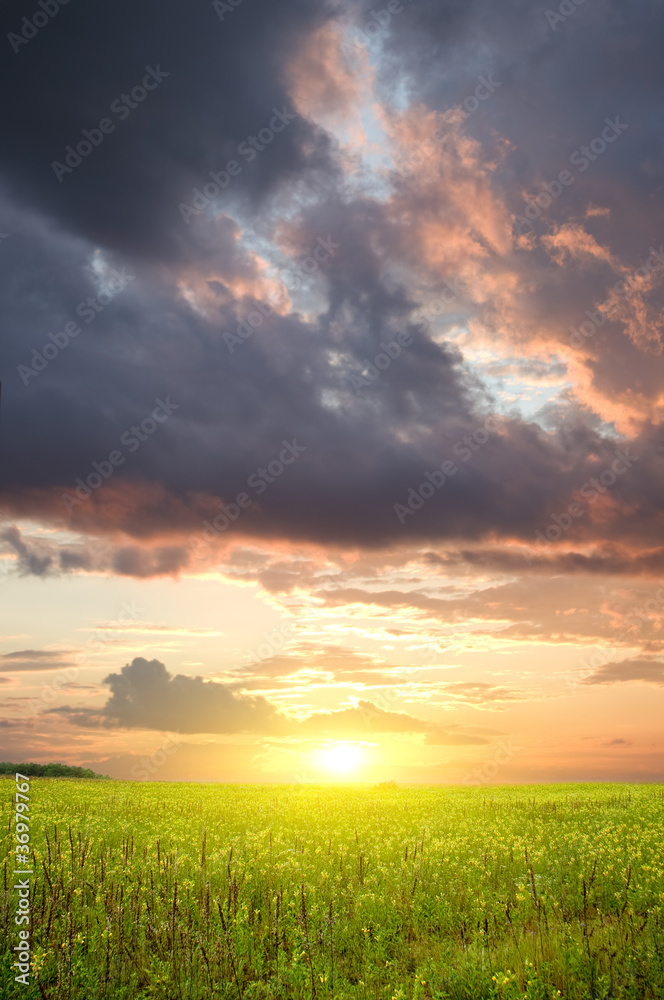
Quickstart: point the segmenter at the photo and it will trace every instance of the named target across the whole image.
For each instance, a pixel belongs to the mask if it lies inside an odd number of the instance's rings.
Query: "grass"
[[[31,841],[33,849],[33,973],[29,987],[13,982],[16,894],[13,890],[13,781],[0,782],[5,869],[0,909],[3,946],[0,985],[1,997],[102,1000],[186,1000],[283,998],[381,1000],[525,1000],[664,997],[664,785],[589,785],[500,787],[488,789],[432,787],[394,788],[204,785],[50,780],[31,780]]]

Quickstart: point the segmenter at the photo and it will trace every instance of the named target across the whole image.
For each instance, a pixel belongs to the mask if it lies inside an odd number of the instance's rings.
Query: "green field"
[[[32,898],[33,972],[29,986],[14,983],[17,893],[13,889],[15,781],[1,780],[4,879],[1,913],[3,961],[0,988],[2,998],[108,998],[182,1000],[193,998],[356,998],[360,1000],[425,1000],[429,998],[538,998],[664,997],[664,785],[581,785],[490,788],[220,785],[80,781],[33,778],[30,784],[30,833],[33,856]]]

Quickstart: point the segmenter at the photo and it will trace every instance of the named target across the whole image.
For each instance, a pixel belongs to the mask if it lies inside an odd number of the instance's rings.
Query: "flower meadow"
[[[664,997],[664,785],[549,785],[478,788],[196,784],[32,778],[30,798],[31,859],[31,969],[29,985],[15,982],[14,950],[17,943],[12,780],[0,780],[3,878],[0,914],[2,954],[0,996],[30,1000],[186,1000],[278,998],[380,1000],[526,1000]]]

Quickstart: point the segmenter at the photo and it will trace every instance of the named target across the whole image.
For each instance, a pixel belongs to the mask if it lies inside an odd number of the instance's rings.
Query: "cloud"
[[[636,659],[627,659],[622,661],[613,661],[600,667],[591,675],[583,679],[581,683],[588,685],[601,685],[635,681],[639,681],[664,687],[664,662],[658,660]]]
[[[52,547],[46,543],[31,540],[27,542],[23,539],[20,531],[15,527],[10,527],[0,532],[0,541],[7,543],[8,547],[15,552],[18,557],[18,567],[21,575],[47,576],[54,571],[54,561],[52,553]]]
[[[369,701],[359,700],[356,707],[329,712],[316,712],[307,717],[301,724],[302,733],[318,734],[351,735],[368,730],[373,732],[410,733],[426,732],[431,728],[430,724],[404,713],[391,712],[380,708]]]
[[[7,673],[49,671],[74,666],[74,662],[66,658],[71,655],[71,651],[23,650],[0,655],[0,671]]]
[[[457,729],[446,729],[442,727],[436,727],[424,737],[424,744],[434,746],[456,746],[487,745],[492,741],[482,736],[477,735]]]
[[[374,686],[393,685],[396,675],[387,664],[378,657],[358,652],[342,645],[328,644],[291,637],[288,652],[276,654],[234,670],[230,674],[232,687],[247,689],[252,686],[264,687],[268,684],[290,684],[309,680],[314,676],[323,683],[364,684]]]
[[[119,621],[115,621],[110,623],[100,622],[98,628],[111,630],[115,633],[148,634],[159,633],[165,635],[185,636],[195,638],[206,637],[219,637],[225,634],[218,629],[190,627],[153,623],[137,620],[135,624]]]
[[[192,13],[161,7],[156,30],[148,15],[132,16],[131,39],[112,23],[78,12],[75,38],[64,38],[57,57],[67,60],[68,46],[93,52],[101,32],[126,56],[110,67],[76,59],[54,95],[55,119],[25,85],[13,111],[30,140],[0,154],[7,209],[20,229],[5,265],[9,288],[26,281],[31,294],[6,297],[6,365],[14,375],[3,387],[15,430],[5,447],[3,505],[105,542],[96,549],[67,547],[60,553],[11,529],[3,535],[26,574],[103,571],[140,578],[191,571],[191,536],[244,489],[251,473],[273,460],[285,435],[299,437],[308,453],[232,525],[232,536],[371,547],[427,541],[484,543],[502,551],[516,539],[531,541],[553,511],[565,510],[579,486],[608,464],[622,439],[597,416],[618,415],[644,456],[656,448],[662,359],[626,331],[630,323],[658,331],[662,288],[643,286],[622,314],[576,350],[569,348],[569,331],[649,246],[649,179],[629,185],[633,163],[648,145],[632,131],[573,185],[528,254],[512,240],[512,209],[553,170],[561,134],[590,138],[600,103],[594,91],[590,111],[564,98],[568,50],[560,46],[539,96],[551,113],[551,129],[523,128],[533,111],[514,80],[551,50],[552,38],[528,15],[514,27],[524,47],[485,38],[478,48],[478,22],[451,3],[438,12],[425,2],[402,12],[383,38],[393,80],[395,67],[414,89],[406,111],[390,103],[389,78],[379,73],[373,97],[385,132],[384,150],[407,152],[443,121],[442,92],[468,94],[480,51],[507,71],[495,96],[475,116],[444,127],[441,141],[410,181],[370,166],[374,151],[355,140],[351,155],[333,121],[321,125],[313,117],[329,95],[332,111],[346,107],[356,88],[336,50],[343,19],[335,4],[286,3],[282,19],[258,0],[263,19],[258,33],[240,8],[222,29],[211,5]],[[124,76],[149,42],[172,75],[62,186],[48,176],[50,160],[128,84]],[[262,123],[261,112],[304,95],[313,103],[237,177],[237,185],[190,228],[182,224],[177,204]],[[612,490],[611,508],[577,523],[571,537],[583,551],[610,538],[619,522],[625,545],[639,547],[656,524],[661,472],[637,467]],[[570,385],[558,408],[529,418],[515,410],[470,462],[459,461],[454,445],[481,426],[489,411],[506,408],[495,377],[520,358],[519,378],[556,381],[565,373]],[[67,513],[61,497],[117,447],[122,431],[146,418],[155,398],[170,391],[179,408],[155,437],[86,500]],[[74,304],[100,292],[109,268],[130,261],[134,280],[64,351],[24,385],[16,372],[76,315]],[[286,295],[280,275],[330,233],[341,248],[317,273],[308,299],[296,302]],[[635,205],[627,235],[622,217],[586,216],[587,177],[606,170],[608,187],[624,185]],[[444,459],[456,459],[460,471],[402,526],[393,511]],[[414,342],[360,395],[348,380],[403,329]],[[274,315],[231,355],[223,336],[272,299]],[[598,49],[634,58],[610,18],[600,22]],[[421,73],[424,64],[440,79],[437,45],[447,52],[456,76],[437,88]],[[3,69],[9,77],[32,80],[34,44]],[[458,274],[465,292],[434,316],[430,303]],[[483,365],[475,345],[478,337],[494,338],[500,356]],[[215,101],[231,82],[240,99],[218,117]],[[651,44],[641,16],[626,9],[622,14],[645,45]],[[310,185],[314,173],[329,179],[329,193],[316,196]],[[575,52],[587,44],[573,26],[564,36]],[[484,2],[480,20],[504,31]],[[28,462],[42,436],[47,459]],[[46,46],[42,72],[47,73],[56,51]],[[588,49],[596,73],[603,64]],[[450,29],[465,57],[450,44]],[[472,339],[458,332],[471,323]],[[519,155],[517,137],[530,152]]]
[[[0,154],[0,213],[12,243],[1,246],[3,417],[0,505],[22,523],[1,529],[2,570],[46,580],[59,574],[101,574],[137,581],[209,572],[241,583],[259,582],[275,605],[288,593],[295,604],[307,590],[331,620],[335,612],[394,619],[403,633],[443,643],[453,628],[476,650],[482,643],[565,642],[611,635],[615,610],[603,610],[604,582],[663,573],[662,506],[664,267],[617,296],[615,282],[635,274],[662,231],[660,129],[651,94],[660,94],[664,70],[658,47],[664,10],[623,0],[585,6],[553,33],[533,4],[421,0],[407,5],[354,64],[347,66],[339,46],[349,25],[366,23],[362,4],[249,1],[219,20],[210,2],[192,8],[168,0],[121,1],[96,12],[71,5],[17,55],[2,61],[0,77],[14,96]],[[190,730],[284,732],[291,723],[262,696],[289,686],[355,685],[366,708],[323,714],[317,723],[348,732],[366,711],[370,687],[394,684],[395,671],[373,660],[314,655],[310,649],[224,677],[230,683],[211,685],[201,678],[113,674],[109,708],[96,716],[98,723],[167,726],[180,708]],[[151,60],[169,76],[59,184],[50,164],[139,82]],[[613,463],[615,450],[628,442],[639,460],[553,544],[537,544],[535,535],[563,517],[582,485]],[[435,688],[448,705],[502,707],[522,697],[513,684],[456,683]],[[242,172],[187,226],[179,210],[232,157]],[[644,657],[597,670],[585,683],[660,682],[660,666]],[[569,162],[572,151],[593,140],[608,115],[629,124],[624,134],[581,172]],[[178,409],[135,453],[121,439],[127,429],[148,419],[156,398],[170,395]],[[283,441],[297,439],[307,450],[259,495],[248,485],[251,475],[277,459]],[[519,236],[513,217],[571,167],[573,182]],[[366,574],[344,572],[334,595],[316,580],[322,550],[362,560]],[[89,298],[101,295],[110,271],[126,267],[134,277],[88,326],[76,309]],[[62,499],[120,447],[125,463],[88,496],[67,510]],[[258,136],[276,108],[297,110],[297,117],[251,159],[237,151],[248,136]],[[252,504],[197,555],[204,524],[248,491]],[[360,393],[351,375],[367,370],[401,331],[412,341]],[[449,459],[459,467],[445,485],[421,504],[413,495]],[[4,672],[57,668],[56,655],[0,659]],[[472,438],[490,412],[506,418],[479,448],[462,460],[464,438]],[[481,75],[499,82],[471,114],[447,110],[473,93]],[[307,278],[303,266],[319,239],[332,239],[339,249]],[[428,742],[438,736],[400,713],[372,715],[375,725],[412,726]],[[231,352],[227,335],[245,326],[261,305],[270,315]],[[611,301],[617,308],[575,346],[570,334]],[[5,35],[21,23],[19,4],[4,4]],[[419,507],[400,524],[393,509],[410,498]],[[68,322],[81,331],[52,356]],[[138,689],[140,677],[157,698],[152,709]],[[233,552],[263,549],[255,564]],[[659,640],[656,624],[643,627],[653,645]]]
[[[270,122],[274,108],[291,104],[282,76],[295,46],[329,19],[332,6],[325,2],[313,8],[302,0],[290,0],[279,13],[267,0],[258,0],[221,22],[211,2],[185,9],[151,0],[138,13],[128,0],[120,0],[113,10],[66,12],[49,27],[49,39],[25,44],[20,53],[2,62],[3,84],[19,94],[9,114],[14,126],[25,128],[26,141],[9,141],[0,154],[0,168],[16,199],[30,201],[44,216],[55,218],[60,226],[93,243],[130,256],[185,263],[211,255],[211,247],[183,224],[177,205],[190,200],[193,187],[209,182],[209,170],[218,170],[235,157],[243,167],[228,195],[255,206],[312,162],[325,164],[325,145],[315,128],[301,117],[276,137],[268,157],[238,155],[238,145]],[[77,145],[85,128],[95,127],[106,116],[114,123],[114,131],[71,173],[58,182],[51,163],[65,160],[67,143]],[[141,83],[148,63],[167,76],[148,99],[132,110],[113,111],[114,101]],[[13,3],[3,9],[4,36],[20,27],[21,6]],[[47,110],[30,81],[51,79],[52,106]],[[101,62],[93,55],[106,45],[119,56],[111,62]],[[70,68],[66,74],[56,72],[61,60]],[[219,94],[235,96],[219,105]]]
[[[525,700],[527,695],[517,691],[483,682],[456,682],[440,685],[440,691],[453,697],[463,703],[474,706],[482,706],[506,702]]]
[[[371,733],[425,734],[425,743],[432,745],[474,745],[488,742],[475,731],[464,732],[460,727],[445,728],[405,713],[386,710],[367,700],[360,700],[352,707],[329,711],[316,711],[299,720],[288,717],[264,697],[233,692],[228,686],[204,678],[170,674],[162,662],[137,657],[119,672],[108,675],[103,682],[111,688],[111,694],[105,706],[99,710],[65,706],[48,710],[45,714],[59,716],[78,726],[173,731],[184,733],[249,733],[266,736],[312,738],[332,736],[361,738]],[[464,689],[489,688],[489,685],[461,685]]]
[[[103,681],[111,688],[111,696],[101,712],[91,712],[66,706],[52,711],[62,715],[68,715],[75,724],[103,724],[110,727],[169,730],[185,733],[233,733],[252,732],[276,734],[284,728],[285,721],[276,708],[260,696],[236,695],[223,685],[203,678],[169,674],[163,663],[138,657],[122,668],[121,672],[108,675]]]
[[[105,706],[99,711],[64,706],[50,711],[69,718],[74,724],[82,725],[163,730],[167,729],[184,733],[256,733],[266,735],[286,735],[300,732],[313,735],[322,732],[345,734],[366,732],[367,728],[383,732],[421,732],[430,729],[428,724],[404,714],[386,712],[368,702],[360,702],[356,708],[314,713],[301,722],[291,720],[263,697],[234,692],[226,685],[202,678],[170,674],[162,662],[137,657],[119,672],[108,675],[103,682],[111,688],[111,694]]]

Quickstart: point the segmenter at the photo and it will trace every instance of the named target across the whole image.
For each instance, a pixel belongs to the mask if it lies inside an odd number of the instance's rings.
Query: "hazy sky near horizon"
[[[589,0],[552,6],[519,0],[407,0],[369,5],[350,0],[218,0],[72,3],[8,3],[2,13],[0,77],[8,93],[0,158],[0,602],[0,758],[81,763],[115,776],[241,781],[394,780],[398,782],[600,780],[661,780],[664,768],[663,322],[664,238],[662,109],[664,8],[654,0]]]

